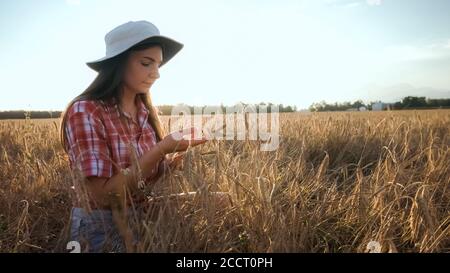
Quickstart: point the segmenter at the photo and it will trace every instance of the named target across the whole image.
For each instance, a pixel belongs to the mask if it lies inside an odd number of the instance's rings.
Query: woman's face
[[[162,61],[162,50],[160,46],[154,46],[147,49],[138,51],[131,51],[127,61],[126,66],[124,77],[124,83],[126,88],[138,94],[147,92],[156,80],[160,77],[159,72],[159,67]]]

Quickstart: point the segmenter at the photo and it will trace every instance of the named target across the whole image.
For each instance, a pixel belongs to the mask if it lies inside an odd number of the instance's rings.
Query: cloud
[[[421,96],[433,99],[450,98],[450,89],[440,89],[427,86],[416,87],[408,83],[400,83],[388,86],[382,86],[374,84],[368,85],[361,89],[359,93],[364,96],[364,101],[376,101],[380,100],[386,102],[392,102],[399,101],[407,96],[416,96],[421,97]]]
[[[429,45],[428,47],[432,49],[439,50],[446,50],[450,49],[450,38],[448,39],[444,39],[440,41],[438,41]]]
[[[436,60],[448,58],[450,57],[450,39],[445,39],[424,45],[397,45],[385,47],[380,53],[379,60],[384,61],[389,63],[404,62],[413,61]]]

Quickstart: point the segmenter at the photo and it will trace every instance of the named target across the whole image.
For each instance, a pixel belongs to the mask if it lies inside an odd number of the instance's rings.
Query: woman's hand
[[[197,129],[193,127],[192,128],[175,132],[167,136],[162,140],[158,144],[164,154],[167,154],[177,152],[181,152],[185,151],[190,147],[194,147],[201,144],[203,144],[208,141],[203,135],[200,137]]]
[[[177,152],[172,155],[173,156],[168,156],[167,161],[168,166],[172,169],[176,169],[183,168],[183,164],[184,152]]]

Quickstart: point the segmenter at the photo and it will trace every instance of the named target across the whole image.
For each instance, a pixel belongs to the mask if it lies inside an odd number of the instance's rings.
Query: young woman
[[[159,31],[152,23],[145,21],[123,23],[105,35],[106,56],[87,65],[99,73],[95,79],[87,89],[70,103],[63,115],[61,127],[61,140],[65,150],[69,156],[71,169],[80,172],[86,178],[82,186],[86,188],[90,210],[86,210],[79,205],[72,208],[71,221],[71,240],[80,242],[83,237],[87,242],[88,248],[83,251],[98,252],[104,249],[106,242],[112,243],[112,251],[124,251],[124,245],[113,218],[113,207],[118,200],[126,200],[132,202],[142,183],[153,183],[166,166],[175,165],[181,157],[169,161],[165,155],[176,152],[184,151],[188,148],[205,143],[206,139],[180,138],[180,131],[164,137],[157,112],[152,105],[149,92],[150,88],[159,77],[159,69],[181,50],[184,45],[174,40],[160,35]]]

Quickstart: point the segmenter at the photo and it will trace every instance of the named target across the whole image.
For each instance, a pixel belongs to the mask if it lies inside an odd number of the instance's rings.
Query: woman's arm
[[[86,186],[91,197],[97,204],[101,208],[111,208],[112,195],[115,199],[125,201],[126,199],[126,191],[135,192],[138,188],[138,175],[131,171],[127,176],[123,172],[119,172],[110,178],[89,177]],[[165,153],[158,144],[155,147],[143,154],[136,163],[129,167],[130,170],[135,170],[139,168],[136,164],[138,164],[144,178],[149,177],[153,175],[158,162],[165,156]]]
[[[126,192],[127,191],[135,192],[138,188],[138,181],[139,179],[136,173],[132,172],[127,175],[121,172],[120,172],[107,179],[106,178],[92,177],[88,178],[89,182],[86,185],[91,196],[97,203],[100,208],[110,208],[112,200],[120,200],[125,201],[127,197]],[[205,143],[207,140],[203,138],[201,139],[179,139],[179,133],[186,133],[181,131],[167,136],[161,141],[156,144],[153,148],[143,154],[138,160],[139,161],[128,168],[131,170],[136,170],[140,168],[142,178],[150,177],[155,175],[156,167],[159,161],[164,158],[166,154],[175,152],[184,151],[190,147],[193,147]],[[139,167],[135,165],[139,163]]]

